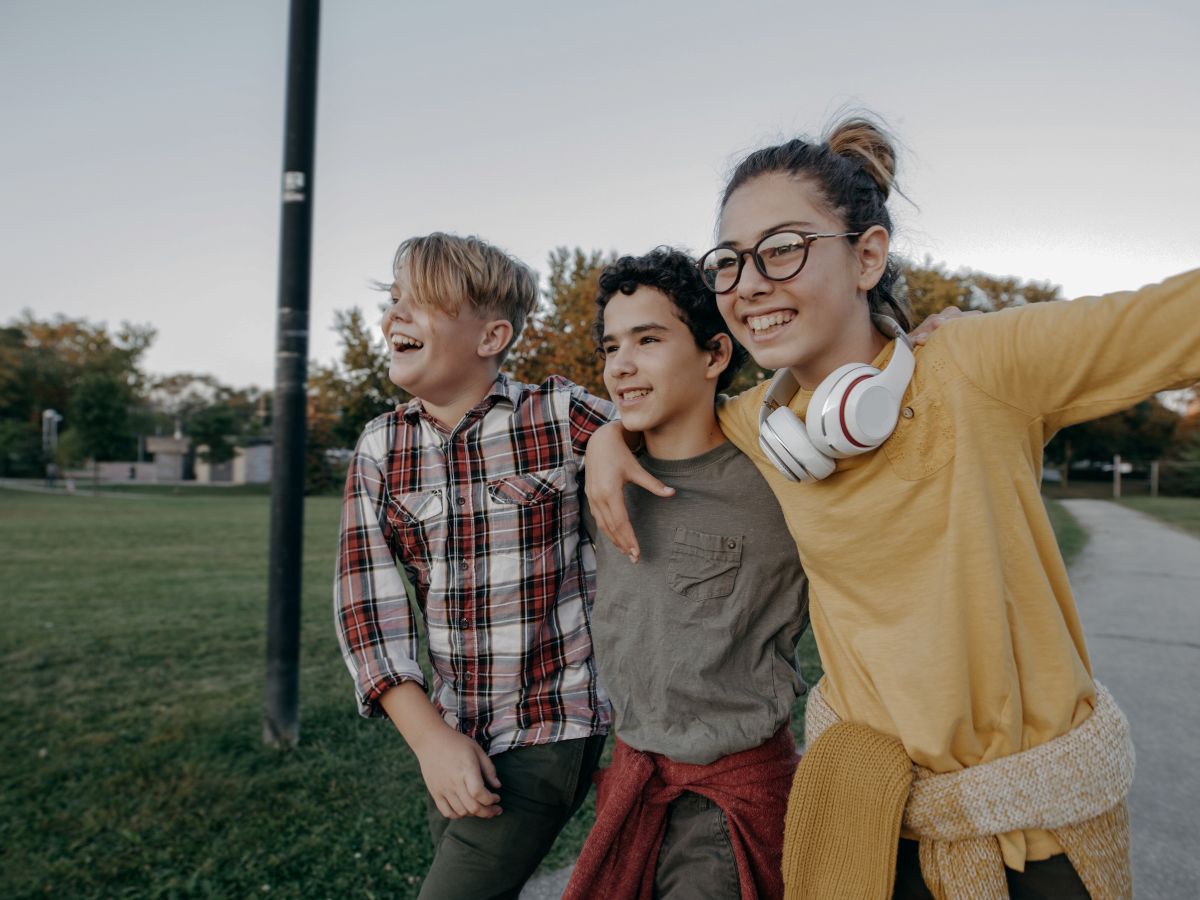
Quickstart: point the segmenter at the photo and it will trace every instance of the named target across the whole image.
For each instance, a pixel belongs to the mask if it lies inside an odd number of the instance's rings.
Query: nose
[[[628,348],[627,344],[622,344],[606,356],[605,365],[606,372],[613,377],[629,376],[637,371],[632,352]]]
[[[409,313],[407,305],[402,299],[394,297],[389,297],[389,304],[385,309],[382,315],[380,325],[386,336],[389,326],[393,320],[402,321],[407,320]]]
[[[733,293],[742,300],[749,300],[769,294],[773,289],[773,283],[762,274],[754,260],[753,255],[748,252],[742,257],[743,261],[741,273]]]

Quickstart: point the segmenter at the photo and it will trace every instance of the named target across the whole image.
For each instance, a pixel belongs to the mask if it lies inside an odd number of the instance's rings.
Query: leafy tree
[[[339,335],[341,347],[339,359],[332,365],[312,364],[309,378],[308,407],[310,442],[318,437],[328,447],[353,447],[365,424],[409,398],[406,393],[391,383],[388,377],[390,352],[379,329],[368,322],[360,308],[336,312],[334,329]],[[315,429],[321,429],[321,435],[314,434]]]
[[[1062,430],[1048,444],[1045,451],[1046,460],[1068,470],[1073,461],[1109,462],[1117,454],[1130,461],[1152,461],[1162,457],[1171,443],[1180,416],[1176,413],[1165,407],[1153,397],[1134,406],[1111,415],[1078,424]]]
[[[223,384],[215,376],[183,372],[160,377],[152,382],[144,406],[137,409],[136,417],[139,433],[172,433],[177,427],[190,438],[190,454],[198,453],[201,459],[211,464],[225,463],[234,457],[236,446],[263,434],[269,426],[268,415],[268,396],[255,387],[239,389]]]
[[[517,380],[538,384],[551,374],[561,375],[601,396],[606,396],[592,334],[599,275],[603,268],[615,260],[615,254],[560,247],[550,253],[548,284],[541,306],[529,322],[510,355],[507,366]]]
[[[903,285],[913,310],[913,324],[918,324],[929,316],[948,306],[955,306],[964,310],[995,311],[1013,306],[1062,299],[1060,288],[1048,282],[1028,281],[1013,277],[997,277],[966,269],[951,273],[942,265],[927,257],[922,263],[907,263],[902,266]]]
[[[122,381],[133,395],[143,390],[144,377],[139,368],[141,358],[154,339],[155,331],[151,326],[124,323],[114,335],[105,326],[60,316],[48,321],[37,321],[28,311],[0,331],[0,418],[20,418],[37,425],[42,409],[51,408],[65,410],[78,383],[88,373],[106,374]]]
[[[757,385],[772,376],[773,370],[765,369],[758,365],[751,357],[747,357],[745,362],[734,378],[725,392],[730,396],[734,396]]]
[[[200,409],[191,418],[188,430],[192,446],[202,460],[213,465],[224,463],[234,458],[237,436],[240,426],[235,410],[225,403]]]
[[[13,419],[0,419],[0,477],[35,477],[41,474],[39,467],[41,456],[41,436],[38,429],[26,422]]]
[[[125,323],[113,334],[103,325],[61,316],[42,322],[27,311],[0,329],[0,422],[6,423],[2,466],[7,471],[38,475],[43,465],[40,437],[42,413],[49,408],[67,413],[82,388],[85,395],[98,389],[95,380],[84,388],[87,379],[102,378],[112,392],[111,384],[120,384],[125,407],[134,402],[145,381],[138,365],[156,334],[150,326]],[[109,432],[97,449],[90,446],[84,452],[100,449],[102,458],[113,453],[114,430],[130,425],[126,413],[102,430]],[[80,451],[88,442],[81,431],[71,442]],[[120,441],[122,447],[133,447],[128,429]],[[89,440],[98,437],[94,428],[87,431]],[[19,431],[27,437],[14,439]],[[91,413],[81,410],[86,418]]]
[[[87,459],[87,452],[80,432],[69,428],[60,434],[58,442],[53,455],[53,460],[61,470],[81,465]]]
[[[1183,393],[1185,413],[1178,419],[1172,439],[1165,453],[1160,474],[1160,487],[1163,493],[1192,496],[1200,496],[1200,384]]]
[[[336,483],[328,451],[334,449],[331,424],[327,419],[309,420],[305,446],[305,495],[315,495],[329,493],[341,486]]]
[[[1171,446],[1160,472],[1160,487],[1163,493],[1179,495],[1200,496],[1200,415],[1185,427],[1184,422],[1180,423],[1181,428]]]
[[[75,432],[85,453],[95,461],[122,459],[132,451],[132,437],[128,427],[128,409],[130,398],[130,387],[123,379],[111,373],[95,372],[86,375],[80,380],[71,397],[68,422],[71,431]]]

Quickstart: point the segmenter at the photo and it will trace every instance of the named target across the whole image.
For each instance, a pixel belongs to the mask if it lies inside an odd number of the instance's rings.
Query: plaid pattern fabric
[[[391,687],[408,679],[426,685],[419,663],[417,625],[398,566],[404,568],[424,620],[433,672],[432,700],[448,724],[477,740],[492,755],[514,747],[606,733],[611,711],[596,682],[589,622],[595,587],[595,551],[580,526],[579,471],[588,437],[614,414],[610,403],[555,375],[539,386],[518,384],[501,374],[483,400],[450,432],[425,412],[419,399],[369,423],[361,436],[347,474],[334,595],[336,622],[344,659],[355,680],[361,715],[382,715],[377,699]]]

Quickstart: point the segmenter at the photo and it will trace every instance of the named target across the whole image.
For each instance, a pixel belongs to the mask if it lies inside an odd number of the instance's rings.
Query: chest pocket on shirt
[[[571,467],[562,467],[537,472],[511,475],[488,483],[488,505],[489,551],[536,559],[556,544],[559,534],[562,503],[575,484]]]
[[[392,532],[394,545],[398,545],[406,558],[415,561],[430,554],[431,531],[444,514],[443,491],[431,490],[392,495],[387,499],[386,518]]]
[[[668,567],[668,584],[672,590],[688,599],[696,602],[726,597],[732,593],[741,561],[743,541],[741,537],[710,534],[677,526],[673,539]]]
[[[955,454],[955,430],[952,417],[936,384],[926,385],[918,394],[908,398],[902,407],[897,426],[882,448],[897,476],[908,481],[917,481],[936,473],[951,461]]]

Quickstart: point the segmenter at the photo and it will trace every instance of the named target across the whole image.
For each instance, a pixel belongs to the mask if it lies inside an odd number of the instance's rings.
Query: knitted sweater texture
[[[1095,713],[1070,732],[1029,750],[960,771],[940,774],[912,765],[910,791],[888,793],[887,798],[899,796],[904,826],[919,839],[922,875],[937,900],[995,900],[1008,896],[998,834],[1028,829],[1044,829],[1055,835],[1094,900],[1125,900],[1132,896],[1129,860],[1129,824],[1124,800],[1133,778],[1134,753],[1127,722],[1109,693],[1097,682]],[[785,833],[784,870],[788,897],[847,896],[817,882],[822,870],[802,866],[807,852],[797,844],[811,831],[814,812],[797,799],[813,796],[813,781],[888,783],[896,779],[908,762],[893,755],[882,761],[874,745],[886,736],[847,731],[823,696],[819,684],[809,695],[806,708],[806,760],[820,752],[826,763],[810,774],[802,764],[793,789]],[[862,830],[854,824],[861,811],[851,808],[844,793],[828,801],[819,812],[836,830]],[[884,891],[876,889],[882,880],[857,879],[870,887],[855,894],[862,897],[890,897],[890,878]],[[882,860],[879,842],[860,860]],[[893,841],[889,866],[894,870],[894,834],[886,836]]]

